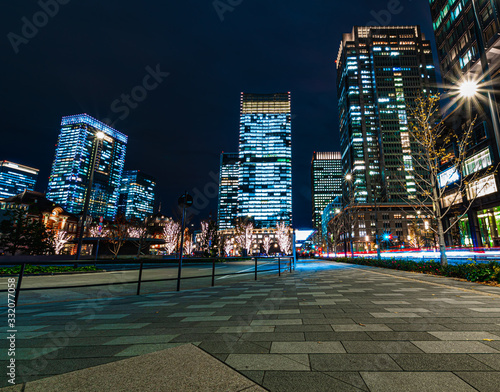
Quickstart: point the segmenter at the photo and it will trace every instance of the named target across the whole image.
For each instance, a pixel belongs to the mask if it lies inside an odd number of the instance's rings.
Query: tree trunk
[[[446,249],[444,236],[444,232],[442,223],[441,219],[438,219],[437,223],[438,227],[438,243],[440,252],[440,256],[441,266],[445,268],[448,264],[446,253]]]

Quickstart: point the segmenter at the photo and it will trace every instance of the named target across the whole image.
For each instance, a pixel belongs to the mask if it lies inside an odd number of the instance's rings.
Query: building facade
[[[118,203],[118,213],[123,214],[127,220],[134,220],[143,221],[148,217],[152,215],[154,211],[156,184],[155,178],[138,170],[129,170],[123,172]]]
[[[220,230],[225,230],[234,228],[234,223],[238,213],[238,196],[239,184],[240,164],[239,153],[222,153],[221,155],[219,181],[218,212],[218,226]]]
[[[239,151],[240,166],[239,173],[238,206],[238,216],[242,218],[250,217],[254,222],[256,228],[270,228],[283,221],[290,225],[292,220],[292,173],[291,106],[290,93],[264,94],[256,94],[242,93],[241,101]]]
[[[500,72],[500,51],[499,18],[500,4],[498,0],[481,1],[475,0],[458,0],[454,1],[430,0],[430,7],[440,66],[447,98],[451,96],[451,103],[444,106],[447,127],[459,133],[462,128],[469,127],[471,120],[477,117],[470,142],[462,176],[475,176],[472,186],[482,190],[477,194],[464,193],[445,225],[458,218],[459,234],[456,241],[448,235],[448,245],[467,246],[500,246],[500,196],[499,175],[492,169],[500,163],[500,138],[498,108],[500,96],[498,92],[498,79]],[[477,93],[469,98],[458,96],[459,88],[465,82],[477,86]],[[449,206],[446,194],[443,200],[443,206]],[[447,168],[443,166],[443,176]]]
[[[326,207],[337,197],[342,197],[342,164],[340,152],[314,152],[311,164],[311,180],[312,202],[312,219],[313,227],[319,231],[321,236],[323,229],[322,221],[323,223],[322,214]]]
[[[127,136],[86,114],[62,117],[61,127],[54,160],[48,186],[47,198],[53,201],[71,213],[78,214],[82,213],[91,170],[91,164],[94,151],[98,147],[93,184],[90,198],[89,215],[96,217],[101,216],[112,221],[116,216],[119,193],[126,152]],[[104,133],[104,138],[100,143],[96,142],[98,132]]]
[[[37,180],[39,170],[37,169],[12,162],[4,160],[5,161],[0,161],[0,199],[15,196],[25,191],[26,190],[33,191]]]
[[[373,247],[377,239],[380,244],[383,234],[391,235],[388,230],[394,231],[393,236],[408,243],[407,227],[413,215],[405,200],[417,200],[423,189],[415,183],[417,177],[427,177],[427,172],[413,161],[420,151],[417,144],[411,140],[409,130],[412,109],[418,97],[437,93],[435,73],[430,42],[426,39],[419,26],[355,27],[351,33],[343,35],[336,63],[337,69],[337,89],[339,104],[341,150],[344,180],[343,187],[343,203],[349,216],[350,234]],[[398,209],[397,227],[392,227],[384,217],[389,217]],[[367,228],[368,217],[374,217]],[[368,211],[359,214],[354,211]]]

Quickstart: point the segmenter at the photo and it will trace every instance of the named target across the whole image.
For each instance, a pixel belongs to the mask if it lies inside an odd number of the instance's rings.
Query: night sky
[[[298,227],[311,227],[310,163],[313,151],[339,151],[335,61],[343,32],[351,32],[353,25],[382,24],[399,25],[420,24],[427,37],[434,43],[428,0],[341,1],[323,0],[219,0],[221,11],[217,12],[212,0],[155,1],[135,2],[124,0],[60,0],[59,10],[52,8],[51,15],[44,20],[39,2],[29,1],[4,2],[0,18],[3,37],[1,41],[1,126],[0,158],[39,168],[40,172],[36,190],[45,192],[54,154],[62,116],[86,113],[100,120],[110,119],[116,129],[129,136],[125,169],[139,169],[156,177],[158,182],[157,206],[161,200],[164,214],[175,215],[178,196],[186,190],[192,193],[208,191],[209,205],[198,212],[202,219],[217,211],[217,197],[213,197],[214,173],[218,173],[220,152],[237,152],[238,145],[240,92],[269,93],[290,91],[292,99],[293,189],[294,225]],[[143,96],[140,103],[130,102],[127,114],[120,97],[141,85],[148,72],[147,67],[160,70],[162,81]],[[24,23],[35,18],[40,27],[26,39],[21,36]],[[222,14],[224,5],[234,4]],[[17,55],[10,40],[15,41]]]

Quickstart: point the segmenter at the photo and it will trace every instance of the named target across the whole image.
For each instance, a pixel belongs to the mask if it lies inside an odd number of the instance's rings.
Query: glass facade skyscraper
[[[119,192],[125,159],[127,136],[86,114],[62,117],[61,127],[54,160],[48,186],[47,198],[61,206],[70,213],[77,214],[82,212],[91,169],[92,156],[95,148],[99,145],[96,161],[94,179],[90,198],[89,215],[96,217],[101,216],[112,221],[116,215]],[[104,139],[98,144],[96,140],[98,131],[104,133]]]
[[[322,232],[322,216],[324,209],[337,197],[342,198],[342,165],[340,152],[314,152],[311,165],[312,208],[312,220],[314,228]]]
[[[0,161],[0,199],[15,196],[26,190],[33,191],[36,183],[39,170],[30,167],[4,160],[5,161]]]
[[[448,245],[463,246],[500,246],[500,177],[497,170],[492,170],[500,161],[500,146],[499,111],[500,93],[498,89],[498,76],[500,72],[500,2],[496,0],[429,0],[431,15],[445,91],[451,95],[453,105],[447,104],[446,109],[450,109],[445,121],[448,128],[460,133],[462,127],[468,128],[470,121],[476,118],[472,136],[467,145],[467,156],[461,175],[476,177],[471,183],[471,187],[476,187],[482,191],[477,195],[466,192],[458,198],[461,202],[455,207],[468,212],[459,221],[460,234],[447,237]],[[466,81],[471,81],[478,84],[479,88],[475,96],[468,99],[457,95],[459,86]],[[443,205],[450,206],[450,200],[455,200],[454,192],[451,188],[443,198]],[[448,168],[444,165],[441,175],[445,176]],[[444,147],[453,151],[453,146],[448,145]],[[450,221],[456,219],[455,215],[450,217]]]
[[[219,180],[218,220],[218,226],[220,230],[225,230],[234,228],[234,222],[237,216],[238,210],[238,196],[239,182],[240,164],[239,153],[222,153],[221,156]]]
[[[418,26],[392,27],[359,27],[355,26],[350,34],[344,34],[340,47],[337,60],[337,89],[339,100],[340,129],[343,169],[343,174],[352,173],[356,203],[371,203],[375,201],[398,202],[405,198],[417,198],[414,172],[418,170],[425,178],[425,172],[413,162],[417,146],[411,142],[408,128],[411,121],[409,110],[418,96],[437,92],[435,74],[430,43],[425,37]]]
[[[278,222],[283,221],[287,224],[291,224],[292,218],[292,160],[291,137],[291,108],[290,93],[264,94],[257,94],[241,93],[241,100],[239,151],[240,167],[238,201],[238,217],[252,217],[257,228],[266,228],[275,227]]]
[[[151,176],[144,173],[138,170],[130,170],[128,171],[124,171],[123,174],[120,189],[120,193],[118,205],[118,212],[124,215],[126,219],[142,221],[153,214],[154,208],[156,184],[156,180]]]

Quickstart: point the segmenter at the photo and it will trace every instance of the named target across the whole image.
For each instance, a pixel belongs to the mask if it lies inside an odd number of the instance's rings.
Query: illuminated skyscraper
[[[468,211],[459,221],[460,234],[448,237],[448,245],[469,246],[479,247],[486,246],[500,246],[500,177],[498,170],[492,169],[500,163],[500,136],[499,111],[500,93],[498,87],[498,77],[500,73],[500,2],[496,0],[487,1],[473,0],[429,0],[430,8],[444,88],[447,93],[451,92],[452,100],[448,99],[444,108],[448,110],[445,125],[460,134],[462,127],[468,128],[470,121],[476,118],[471,139],[467,142],[467,155],[461,175],[469,177],[471,189],[480,189],[478,193],[464,192],[455,208]],[[468,98],[458,95],[459,88],[466,81],[470,87],[477,83],[478,89],[470,91],[473,96]],[[443,204],[448,207],[451,200],[457,200],[454,191],[452,186],[443,199]],[[439,176],[444,179],[450,172],[445,164]],[[448,217],[450,222],[456,219],[455,211]],[[454,151],[454,146],[446,145],[446,151]]]
[[[0,161],[0,199],[18,195],[19,194],[26,190],[33,191],[35,186],[39,170],[26,166],[7,161]]]
[[[311,167],[312,206],[312,220],[314,229],[322,230],[322,214],[325,208],[337,197],[342,198],[342,165],[340,152],[314,152]]]
[[[218,219],[218,226],[220,230],[225,230],[234,228],[234,220],[236,219],[238,210],[238,193],[239,179],[240,161],[238,153],[222,153],[221,156],[219,183]]]
[[[417,146],[411,142],[408,128],[411,121],[410,109],[418,96],[437,92],[436,82],[430,42],[426,40],[419,26],[391,27],[361,27],[355,26],[350,34],[344,34],[340,47],[337,60],[337,89],[339,101],[340,131],[343,169],[344,175],[351,173],[357,203],[373,203],[374,199],[387,202],[400,202],[403,198],[417,198],[414,170],[425,177],[426,173],[413,161]]]
[[[252,217],[257,228],[266,228],[275,227],[277,222],[283,221],[291,225],[292,215],[292,160],[291,137],[291,102],[289,93],[267,94],[254,94],[242,93],[241,98],[240,129],[239,152],[240,166],[238,202],[238,217]]]
[[[96,146],[100,145],[97,155],[94,178],[90,200],[89,214],[96,217],[101,215],[106,219],[113,220],[116,214],[119,191],[125,159],[127,136],[86,114],[62,117],[60,133],[48,186],[47,198],[58,204],[70,213],[77,214],[82,212],[91,169],[92,155]],[[101,143],[96,143],[96,136],[97,132],[103,132],[105,136]]]
[[[118,212],[123,214],[128,219],[133,219],[142,221],[147,217],[153,214],[155,198],[156,181],[153,177],[143,173],[138,170],[123,171],[122,181],[120,188],[120,193],[118,205]]]

